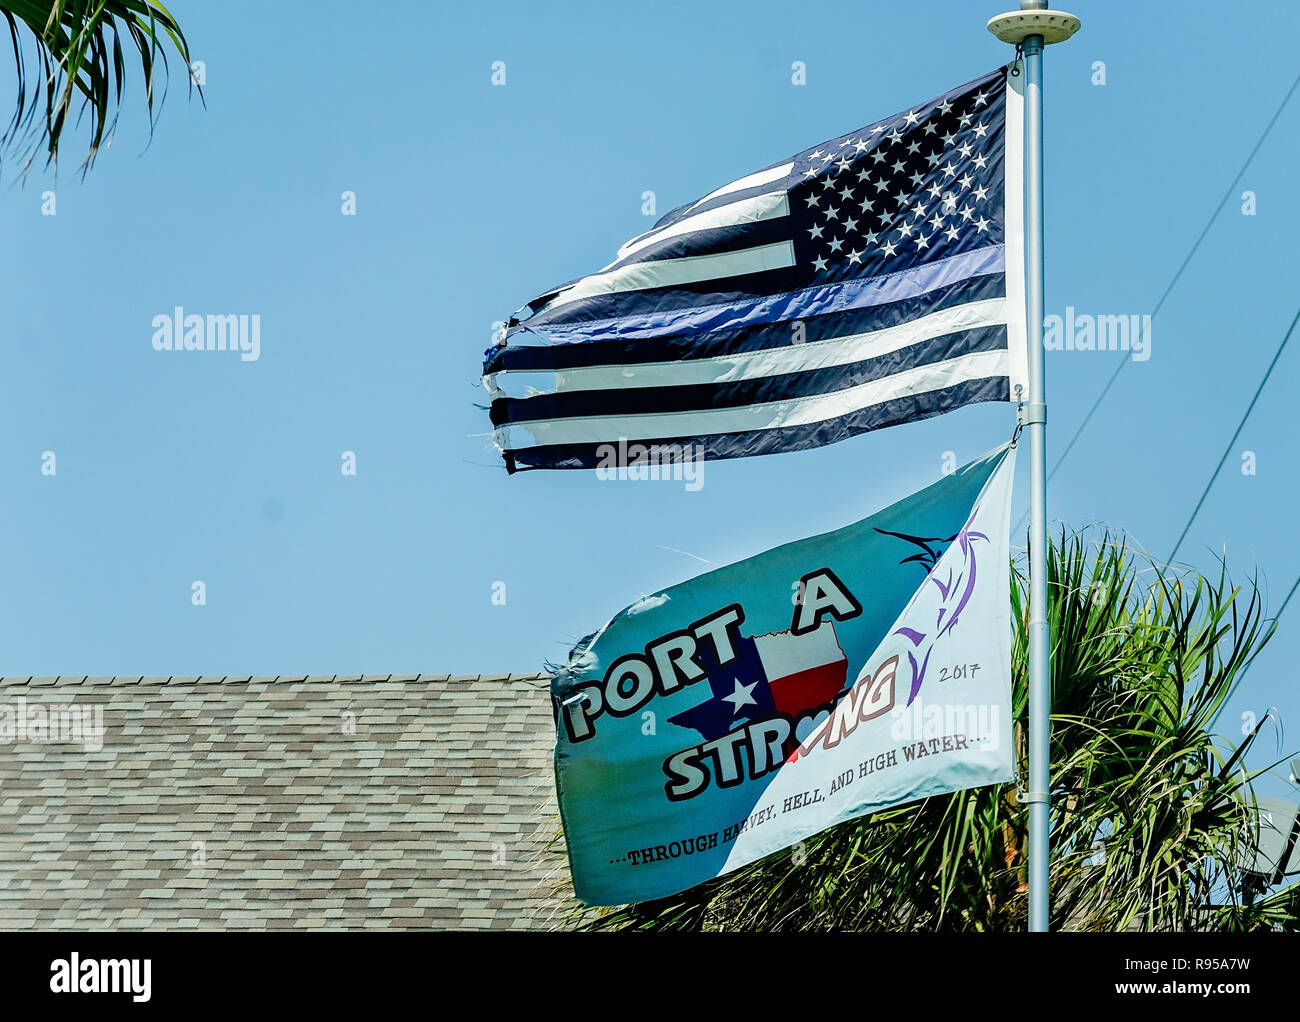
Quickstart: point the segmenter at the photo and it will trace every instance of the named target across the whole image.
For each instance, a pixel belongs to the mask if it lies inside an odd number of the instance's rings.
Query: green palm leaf
[[[0,139],[0,148],[5,154],[17,150],[22,154],[24,174],[43,148],[51,164],[57,162],[61,140],[70,123],[86,118],[90,139],[81,172],[89,170],[106,139],[111,142],[126,83],[129,64],[138,64],[142,74],[151,134],[166,86],[169,48],[183,60],[189,82],[190,48],[175,18],[161,4],[144,0],[0,0],[0,14],[8,25],[16,67],[17,95],[14,115]]]

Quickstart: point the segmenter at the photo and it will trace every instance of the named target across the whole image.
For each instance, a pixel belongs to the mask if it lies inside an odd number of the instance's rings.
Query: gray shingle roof
[[[554,925],[570,892],[562,854],[546,848],[557,829],[550,762],[554,730],[544,676],[357,675],[260,678],[0,678],[0,928],[534,928]],[[103,744],[78,731],[79,741],[51,741],[37,723],[59,705],[102,713]]]

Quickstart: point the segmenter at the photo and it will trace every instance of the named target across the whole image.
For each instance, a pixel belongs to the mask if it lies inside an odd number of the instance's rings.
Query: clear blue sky
[[[622,241],[648,227],[641,193],[654,190],[661,213],[739,175],[939,93],[1009,59],[983,25],[999,3],[777,3],[569,4],[564,15],[535,4],[446,5],[406,2],[360,17],[355,3],[173,2],[207,74],[207,110],[175,80],[150,147],[136,81],[115,144],[82,183],[73,139],[58,181],[36,172],[21,186],[8,168],[0,190],[3,327],[0,331],[0,670],[7,674],[188,674],[530,671],[637,597],[706,568],[860,518],[938,477],[946,450],[963,462],[1005,439],[1014,418],[1010,406],[982,406],[811,452],[707,465],[698,493],[669,482],[600,482],[588,473],[505,474],[489,444],[478,374],[494,322],[549,286],[604,265]],[[1247,38],[1227,33],[1220,7],[1179,3],[1075,3],[1084,31],[1047,55],[1048,312],[1149,313],[1291,82],[1300,8],[1270,0]],[[1254,217],[1233,197],[1154,324],[1152,359],[1130,365],[1055,481],[1049,512],[1073,526],[1105,522],[1165,556],[1297,307],[1295,167],[1300,160],[1300,97],[1285,112],[1240,186],[1258,194]],[[1259,570],[1275,608],[1300,569],[1294,529],[1299,462],[1290,391],[1300,366],[1300,349],[1285,355],[1181,554],[1207,570],[1223,548],[1237,575]],[[192,312],[261,315],[261,358],[154,352],[152,318],[179,305]],[[1048,356],[1052,448],[1059,452],[1123,353],[1063,352]],[[1228,716],[1276,705],[1284,721],[1300,719],[1291,663],[1300,650],[1300,600]],[[1241,475],[1241,450],[1256,452],[1257,475]],[[356,192],[357,216],[340,215],[342,192]],[[57,216],[41,215],[45,189],[57,191]],[[342,451],[356,452],[356,477],[340,473]],[[790,84],[794,60],[806,62],[807,86]],[[193,581],[206,583],[207,606],[191,605]],[[56,452],[57,475],[40,473],[45,450]],[[506,62],[507,85],[490,84],[496,60]],[[1092,85],[1093,61],[1105,61],[1106,85]],[[506,605],[492,604],[493,583],[505,583]]]

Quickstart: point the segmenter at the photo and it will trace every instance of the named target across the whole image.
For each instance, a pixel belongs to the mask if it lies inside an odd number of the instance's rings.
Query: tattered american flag
[[[487,352],[484,369],[495,439],[509,470],[597,467],[616,446],[692,450],[712,459],[805,449],[978,402],[1017,400],[1026,384],[1024,276],[1021,224],[1021,80],[1014,65],[733,182],[665,215],[652,229],[626,243],[609,266],[536,297],[508,322],[503,340]]]

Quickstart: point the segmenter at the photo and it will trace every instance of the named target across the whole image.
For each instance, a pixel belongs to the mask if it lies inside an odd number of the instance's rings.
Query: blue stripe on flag
[[[662,333],[698,332],[792,319],[887,303],[918,295],[975,275],[1004,273],[1005,266],[1003,245],[993,245],[890,274],[827,284],[760,298],[727,296],[717,303],[695,308],[678,308],[670,295],[652,291],[627,293],[595,299],[584,299],[564,307],[588,306],[612,297],[614,307],[650,306],[653,311],[639,311],[604,319],[559,323],[529,321],[513,329],[534,331],[553,342],[586,341],[611,333],[625,339]],[[670,304],[671,308],[654,308],[656,298]]]
[[[490,354],[484,373],[493,374],[503,371],[542,372],[605,365],[640,364],[712,357],[789,346],[794,336],[789,321],[754,322],[705,332],[631,338],[617,337],[570,343],[500,347]],[[924,292],[881,304],[867,304],[802,318],[806,343],[893,327],[923,315],[975,301],[1005,296],[1005,276],[1000,272],[946,282]]]

